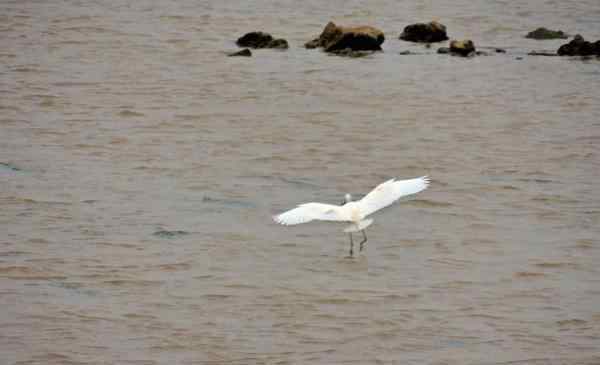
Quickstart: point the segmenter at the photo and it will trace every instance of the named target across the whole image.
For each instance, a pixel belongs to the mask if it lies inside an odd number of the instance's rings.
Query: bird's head
[[[347,193],[348,194],[345,194],[344,200],[342,204],[343,205],[352,201],[352,197],[351,194]]]

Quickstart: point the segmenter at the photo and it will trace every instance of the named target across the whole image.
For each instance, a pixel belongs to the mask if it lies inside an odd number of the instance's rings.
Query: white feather
[[[426,176],[407,180],[399,180],[391,179],[379,185],[370,192],[359,201],[358,202],[360,209],[362,215],[367,216],[377,211],[390,205],[402,197],[417,193],[427,188],[430,182],[429,178]]]
[[[285,225],[294,225],[308,222],[313,220],[336,221],[346,221],[346,217],[342,214],[341,209],[342,207],[334,205],[318,203],[304,203],[295,208],[278,215],[273,218],[278,223]]]

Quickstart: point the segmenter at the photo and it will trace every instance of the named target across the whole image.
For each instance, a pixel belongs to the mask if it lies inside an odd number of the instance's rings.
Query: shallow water
[[[256,1],[241,3],[191,1],[139,3],[78,1],[4,2],[0,5],[0,230],[0,362],[4,364],[296,364],[400,363],[405,364],[596,364],[600,362],[600,195],[597,182],[600,175],[600,60],[525,56],[531,50],[556,50],[563,40],[535,41],[522,36],[541,25],[600,40],[600,4],[596,1],[466,1],[449,5],[379,1],[366,8],[363,2],[284,2]],[[353,260],[346,259],[348,243],[341,226],[317,223],[293,228],[273,224],[270,216],[304,201],[340,202],[347,191],[359,197],[389,177],[408,178],[427,174],[433,178],[428,190],[375,216],[366,249]],[[330,19],[342,24],[370,24],[386,32],[385,52],[358,59],[341,58],[302,48]],[[472,38],[478,47],[504,47],[508,53],[469,59],[451,57],[396,39],[406,24],[439,18],[453,38]],[[251,30],[263,30],[290,41],[289,51],[256,50],[251,58],[226,58],[223,52],[235,50],[234,39]],[[400,56],[405,49],[421,54]]]

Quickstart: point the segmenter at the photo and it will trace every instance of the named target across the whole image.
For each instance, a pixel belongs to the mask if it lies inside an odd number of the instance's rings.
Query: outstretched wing
[[[372,214],[374,212],[390,205],[402,197],[405,196],[417,193],[427,188],[430,182],[429,178],[426,176],[413,179],[396,181],[394,178],[379,185],[370,192],[359,201],[358,202],[362,213],[366,216]]]
[[[344,216],[340,210],[340,206],[318,203],[306,203],[300,205],[297,207],[273,217],[276,222],[285,225],[294,225],[308,222],[314,220],[337,221],[345,221]]]

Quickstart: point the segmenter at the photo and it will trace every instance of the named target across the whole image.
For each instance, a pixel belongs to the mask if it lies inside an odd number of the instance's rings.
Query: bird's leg
[[[352,257],[353,257],[353,242],[352,233],[349,233],[350,239],[350,247],[349,256]]]
[[[361,230],[361,231],[363,234],[363,239],[360,243],[360,250],[361,252],[363,248],[363,244],[367,242],[367,238],[365,230]]]

